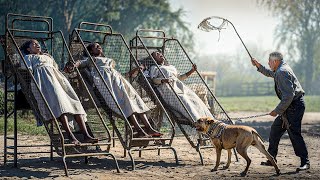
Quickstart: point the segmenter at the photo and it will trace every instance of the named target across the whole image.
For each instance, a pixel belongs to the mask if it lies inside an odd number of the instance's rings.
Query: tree
[[[68,35],[72,29],[76,27],[79,22],[84,21],[103,23],[111,25],[116,31],[121,33],[128,39],[133,37],[137,29],[139,28],[162,29],[172,36],[176,36],[178,39],[182,40],[183,44],[192,49],[191,43],[193,39],[192,34],[188,29],[186,23],[181,20],[183,14],[183,10],[171,11],[170,4],[167,0],[110,0],[106,1],[102,0],[49,0],[45,2],[29,0],[16,0],[14,1],[0,0],[0,22],[4,22],[5,16],[8,12],[47,16],[54,18],[54,26],[55,30],[62,30],[65,35]],[[4,25],[0,29],[0,33],[4,34]]]
[[[274,15],[281,18],[281,21],[277,28],[276,34],[279,40],[279,46],[287,46],[292,58],[296,61],[295,68],[297,73],[301,78],[304,87],[306,91],[311,93],[315,90],[320,88],[312,85],[318,80],[315,79],[319,73],[316,72],[318,68],[316,64],[316,51],[319,46],[320,34],[320,0],[283,0],[279,1],[271,0],[261,0],[260,3],[268,7],[272,11]],[[297,56],[300,59],[296,59]]]

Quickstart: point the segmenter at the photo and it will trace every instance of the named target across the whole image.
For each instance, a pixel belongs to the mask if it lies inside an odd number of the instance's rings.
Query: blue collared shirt
[[[263,66],[261,65],[257,70],[263,74],[268,77],[274,78],[275,86],[275,90],[277,95],[281,101],[280,102],[274,110],[276,113],[280,115],[284,113],[284,112],[290,105],[293,100],[297,99],[305,93],[303,89],[293,71],[288,64],[282,61],[281,63],[275,72],[269,69],[267,69]]]

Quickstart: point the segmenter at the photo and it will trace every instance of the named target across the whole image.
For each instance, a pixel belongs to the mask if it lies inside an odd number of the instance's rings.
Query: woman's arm
[[[136,77],[138,75],[139,69],[142,71],[144,71],[146,69],[144,65],[141,65],[139,66],[135,68],[134,68],[128,72],[126,74],[127,77]]]
[[[182,81],[188,78],[191,74],[197,70],[197,68],[196,64],[193,64],[191,70],[186,73],[182,75],[178,76],[178,79]]]
[[[170,83],[172,80],[168,78],[163,77],[163,76],[160,72],[159,74],[159,70],[158,67],[154,66],[153,65],[150,69],[150,73],[149,71],[150,75],[149,73],[151,79],[154,84],[159,85],[165,83]]]

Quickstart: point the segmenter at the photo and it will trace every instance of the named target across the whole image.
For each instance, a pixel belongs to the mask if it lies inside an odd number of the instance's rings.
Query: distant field
[[[222,104],[223,108],[228,112],[245,111],[266,112],[268,112],[272,110],[276,107],[279,102],[279,99],[275,96],[250,96],[246,97],[218,97],[218,101]],[[306,106],[306,112],[320,112],[320,96],[305,96]]]

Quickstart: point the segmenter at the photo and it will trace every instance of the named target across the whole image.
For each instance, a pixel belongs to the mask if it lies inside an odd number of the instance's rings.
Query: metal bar
[[[15,145],[14,152],[14,167],[17,167],[17,163],[18,157],[17,158],[18,147],[17,149],[18,142],[17,135],[18,137],[17,130],[17,108],[16,110],[17,104],[17,100],[16,102],[17,94],[17,76],[15,73],[14,78],[14,100],[15,98],[14,105],[14,147]]]
[[[39,147],[48,147],[52,146],[49,144],[47,145],[18,145],[17,147],[34,148]],[[8,146],[7,145],[8,149],[12,149],[15,147],[13,146]]]
[[[7,112],[8,115],[5,117],[9,118],[13,113],[14,115],[14,110],[9,113]]]
[[[49,34],[52,32],[48,31],[40,31],[30,30],[16,29],[8,29],[9,31],[16,32],[27,32],[38,33],[42,33]]]
[[[27,152],[19,153],[7,152],[8,155],[16,155],[29,154],[48,154],[51,152],[42,152],[38,151],[40,152]]]
[[[84,25],[99,26],[105,27],[109,29],[111,34],[112,34],[112,30],[113,31],[111,26],[109,25],[98,23],[84,22],[80,22],[78,26],[79,29],[82,29],[81,26]],[[102,30],[101,32],[103,32]]]
[[[166,40],[169,39],[173,39],[171,38],[165,37],[161,37],[147,36],[139,36],[140,38],[145,39],[162,39]]]
[[[155,32],[162,33],[163,36],[161,37],[165,37],[165,32],[162,30],[147,29],[138,29],[136,32],[136,36],[140,36],[139,33],[140,32]],[[156,35],[155,37],[157,37]]]
[[[95,144],[89,143],[81,143],[80,145],[70,144],[65,144],[65,147],[76,147],[81,146],[79,147],[84,146],[90,146],[105,145],[109,145],[112,143],[108,142],[106,143],[93,143]]]
[[[8,79],[6,75],[6,64],[4,67],[5,79],[4,96],[4,148],[3,146],[4,150],[4,164],[6,164],[7,160],[7,136],[8,120],[8,115],[7,117],[8,109],[8,101],[7,103],[8,93],[7,91],[8,87]],[[6,57],[7,59],[7,56]]]
[[[43,22],[47,24],[48,29],[50,29],[50,24],[47,20],[35,19],[23,19],[19,18],[21,19],[13,19],[12,22],[12,28],[14,28],[14,22],[19,21],[26,21],[39,22]]]
[[[80,31],[85,32],[97,33],[110,34],[112,34],[110,32],[106,32],[98,31],[94,30],[82,29],[75,28],[75,30],[76,30],[80,32]]]
[[[142,46],[130,46],[131,48],[135,48],[136,50],[139,49],[146,49]],[[152,46],[148,46],[148,49],[157,49],[160,47]],[[137,53],[136,52],[136,54],[137,54]],[[137,58],[136,57],[136,59],[137,59]]]

